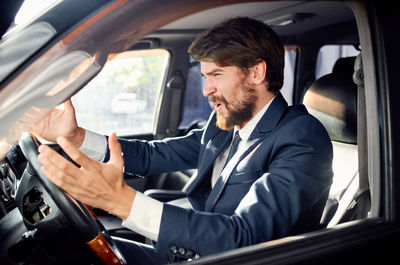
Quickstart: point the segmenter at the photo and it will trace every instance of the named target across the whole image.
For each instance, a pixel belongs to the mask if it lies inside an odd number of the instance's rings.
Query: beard
[[[223,96],[219,97],[214,96],[210,96],[209,99],[211,102],[216,101],[222,102],[225,106],[226,110],[225,114],[217,112],[216,120],[216,126],[223,130],[229,130],[233,129],[235,125],[241,125],[245,122],[249,121],[253,116],[255,108],[255,104],[257,97],[255,93],[255,89],[244,85],[243,81],[239,89],[243,92],[238,94],[238,96],[242,94],[242,96],[237,98],[233,101],[229,103],[227,101]]]

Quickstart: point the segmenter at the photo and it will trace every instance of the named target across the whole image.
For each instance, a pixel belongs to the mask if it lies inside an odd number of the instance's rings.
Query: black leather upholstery
[[[357,144],[357,87],[352,78],[355,57],[339,58],[334,67],[332,73],[323,76],[314,82],[309,88],[304,95],[303,102],[307,107],[310,113],[323,123],[332,141],[335,141],[352,144]]]

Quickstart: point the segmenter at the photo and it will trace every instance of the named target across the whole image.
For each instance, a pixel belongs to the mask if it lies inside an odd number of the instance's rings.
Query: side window
[[[179,126],[180,129],[185,129],[190,127],[193,123],[201,121],[207,121],[212,109],[211,105],[209,103],[207,98],[203,96],[202,90],[204,85],[204,80],[200,74],[201,71],[199,62],[192,62],[190,67],[188,71],[185,94],[183,109],[183,117],[181,122]]]
[[[110,54],[104,67],[100,73],[77,94],[71,98],[76,109],[77,119],[78,124],[90,130],[107,135],[114,131],[120,136],[152,133],[155,120],[158,101],[161,91],[169,60],[169,55],[168,51],[161,49],[155,49],[151,50],[142,50],[128,51],[116,54]]]
[[[297,46],[285,46],[285,56],[284,77],[284,82],[282,87],[280,91],[285,99],[288,103],[288,105],[292,105],[293,103],[294,78],[295,76],[295,68],[298,51],[298,50]]]
[[[351,45],[326,45],[322,46],[318,54],[317,61],[315,77],[317,79],[322,76],[332,72],[333,67],[337,59],[346,57],[357,56],[360,52]]]

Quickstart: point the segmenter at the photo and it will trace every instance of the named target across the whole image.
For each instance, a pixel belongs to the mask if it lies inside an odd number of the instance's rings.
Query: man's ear
[[[267,65],[265,61],[261,59],[259,59],[257,64],[252,67],[250,73],[250,77],[249,75],[250,80],[249,81],[254,84],[258,85],[264,82],[265,82],[267,67]]]

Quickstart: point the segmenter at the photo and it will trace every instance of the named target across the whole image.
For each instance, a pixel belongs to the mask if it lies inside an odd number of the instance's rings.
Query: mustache
[[[224,97],[220,97],[212,95],[213,96],[209,96],[208,99],[211,103],[220,102],[225,104],[229,104],[228,103]]]

